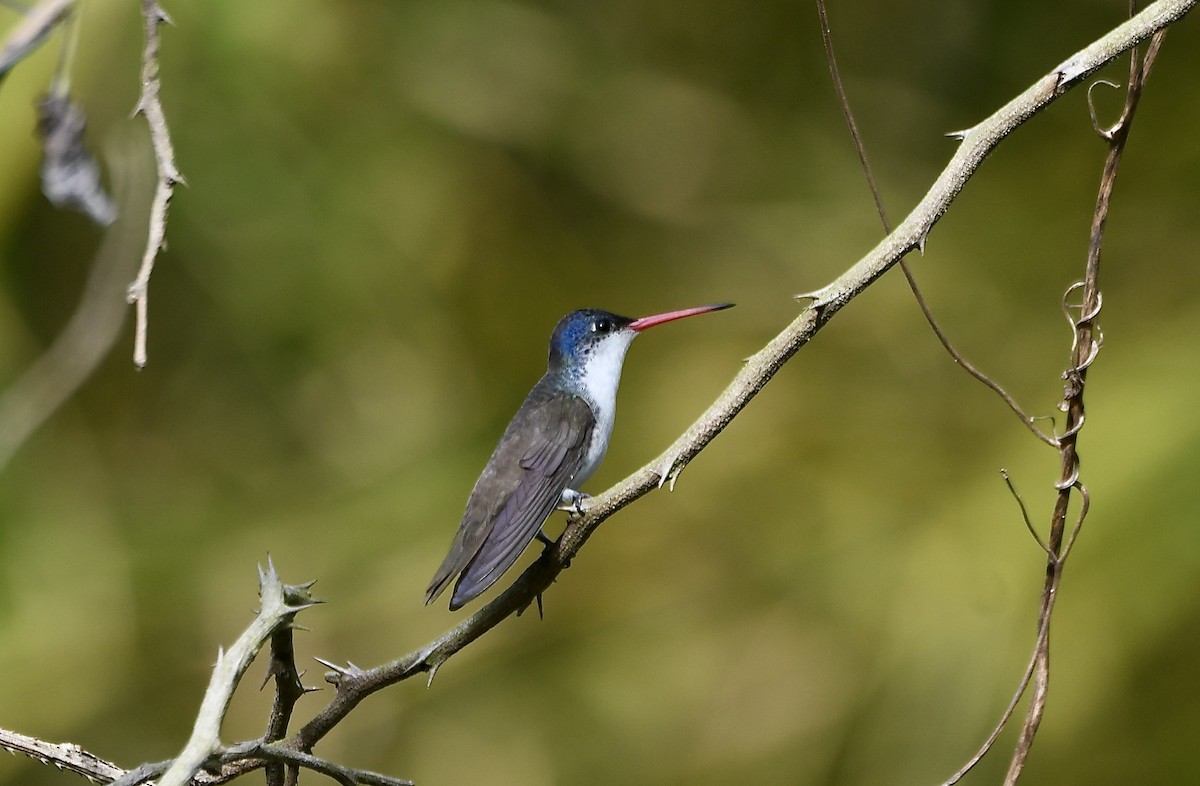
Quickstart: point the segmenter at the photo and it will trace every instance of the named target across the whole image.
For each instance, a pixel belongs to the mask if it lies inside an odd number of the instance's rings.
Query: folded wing
[[[426,603],[433,601],[457,575],[458,578],[449,608],[456,609],[481,593],[507,571],[534,538],[581,467],[595,420],[590,407],[582,398],[560,392],[547,392],[540,383],[532,392],[511,423],[472,492],[454,544],[427,591]]]

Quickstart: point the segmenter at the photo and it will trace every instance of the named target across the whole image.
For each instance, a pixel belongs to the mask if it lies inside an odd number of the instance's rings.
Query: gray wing
[[[490,587],[517,559],[558,504],[562,494],[581,467],[595,420],[589,405],[580,397],[559,393],[546,393],[539,383],[513,419],[472,492],[452,548],[428,587],[426,603],[431,602],[458,576],[450,607],[455,610]]]

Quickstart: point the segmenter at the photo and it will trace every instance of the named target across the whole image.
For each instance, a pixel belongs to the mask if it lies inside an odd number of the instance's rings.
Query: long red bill
[[[633,330],[640,331],[661,324],[679,319],[721,310],[733,307],[734,303],[721,303],[710,305],[674,311],[644,317],[634,320],[628,327]]]

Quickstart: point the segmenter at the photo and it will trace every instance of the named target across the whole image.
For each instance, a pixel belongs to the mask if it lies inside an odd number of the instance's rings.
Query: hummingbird
[[[507,427],[470,494],[462,519],[448,554],[434,576],[426,592],[426,605],[434,601],[457,576],[449,607],[456,610],[486,590],[506,572],[535,538],[542,536],[541,526],[556,508],[578,510],[586,495],[577,490],[595,471],[605,455],[615,419],[617,389],[626,352],[641,331],[663,323],[733,307],[732,303],[719,303],[633,319],[597,309],[576,310],[558,321],[550,340],[547,372],[533,387]]]

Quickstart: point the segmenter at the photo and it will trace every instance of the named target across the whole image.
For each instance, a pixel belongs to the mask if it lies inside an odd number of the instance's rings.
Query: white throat
[[[625,356],[632,342],[638,335],[636,331],[626,330],[613,335],[598,345],[587,359],[579,381],[581,392],[592,408],[596,421],[591,441],[587,448],[582,467],[573,479],[572,486],[577,489],[596,469],[605,455],[615,420],[616,397]]]

